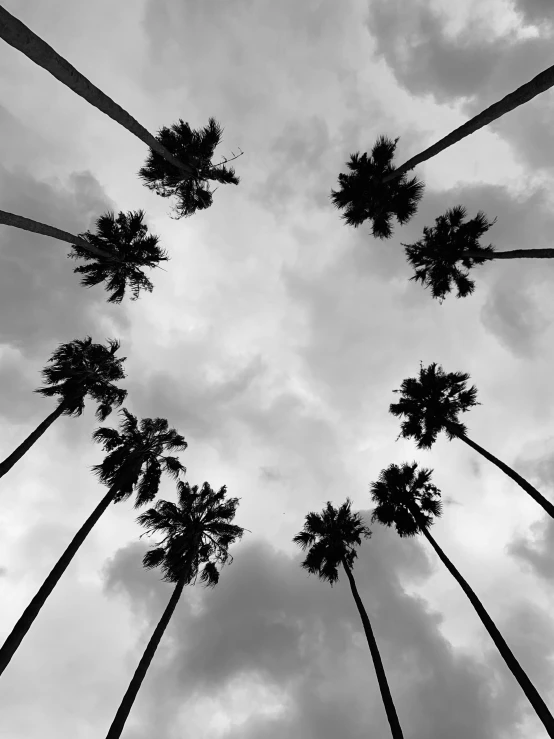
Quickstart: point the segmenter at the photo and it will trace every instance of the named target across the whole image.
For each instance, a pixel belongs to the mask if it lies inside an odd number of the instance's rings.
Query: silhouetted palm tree
[[[165,534],[164,538],[155,548],[148,551],[143,558],[143,565],[148,569],[160,566],[163,573],[163,580],[175,584],[172,596],[146,648],[105,739],[119,739],[141,685],[185,586],[195,582],[201,565],[203,565],[200,579],[206,586],[213,587],[219,582],[219,566],[232,562],[232,558],[228,551],[231,544],[242,537],[244,529],[230,522],[234,519],[239,498],[226,498],[226,485],[215,492],[206,481],[200,491],[179,480],[177,484],[178,504],[160,499],[154,507],[139,516],[136,521],[147,528],[149,534]]]
[[[383,182],[387,183],[403,175],[419,164],[427,160],[488,124],[527,102],[541,93],[551,88],[554,84],[554,65],[539,74],[531,80],[486,109],[419,154],[410,159],[394,171],[383,178]]]
[[[234,169],[225,167],[226,160],[217,165],[212,165],[211,160],[217,146],[221,142],[222,128],[214,118],[210,118],[208,125],[198,131],[190,129],[189,124],[180,119],[178,124],[160,129],[158,136],[165,148],[180,158],[185,158],[194,165],[195,175],[191,178],[184,180],[180,171],[167,162],[156,150],[151,149],[145,165],[139,171],[139,176],[148,188],[163,197],[177,196],[178,205],[175,209],[178,218],[191,216],[198,210],[206,209],[212,205],[213,197],[207,181],[211,180],[225,184],[239,184],[239,179],[235,174]]]
[[[417,205],[423,195],[424,185],[414,177],[408,181],[404,176],[384,186],[380,178],[393,171],[392,160],[399,137],[393,141],[384,136],[380,136],[373,148],[370,156],[366,153],[353,153],[347,165],[351,172],[346,174],[340,173],[338,179],[341,189],[331,191],[331,200],[336,207],[345,211],[341,217],[350,225],[357,227],[367,220],[372,220],[372,235],[377,238],[390,238],[393,232],[391,222],[394,217],[402,225],[408,222],[417,211]]]
[[[362,536],[369,539],[371,533],[368,527],[363,524],[360,514],[351,512],[351,502],[349,498],[336,510],[329,501],[326,507],[321,513],[310,512],[306,517],[303,530],[292,539],[304,550],[309,547],[307,555],[301,566],[311,574],[316,574],[320,579],[329,581],[331,585],[338,580],[338,569],[341,563],[346,573],[361,619],[373,661],[382,698],[393,738],[402,739],[403,735],[378,648],[368,616],[358,592],[352,572],[353,563],[357,555],[355,547],[360,545]]]
[[[102,423],[115,407],[121,406],[127,395],[127,391],[117,387],[114,383],[126,377],[122,367],[126,357],[119,358],[114,355],[120,347],[118,340],[108,340],[108,347],[101,344],[93,344],[90,336],[83,340],[76,340],[59,346],[48,361],[52,364],[42,370],[43,382],[47,386],[34,391],[46,397],[59,396],[58,406],[0,465],[0,477],[6,474],[24,455],[44,433],[56,419],[63,415],[77,417],[83,413],[87,395],[98,403],[96,416]]]
[[[135,509],[150,502],[158,493],[162,470],[176,479],[180,472],[187,471],[176,457],[164,455],[165,451],[181,451],[187,448],[186,440],[173,429],[169,428],[166,420],[159,418],[153,419],[147,418],[140,421],[140,429],[136,417],[124,408],[119,412],[124,416],[120,432],[113,428],[101,427],[94,432],[93,439],[102,443],[107,455],[101,464],[93,466],[93,470],[103,484],[110,486],[108,492],[75,536],[46,579],[16,624],[0,650],[0,675],[3,673],[44,604],[91,530],[111,503],[117,503],[125,500],[136,490]]]
[[[473,590],[438,545],[429,532],[434,517],[440,517],[442,510],[439,489],[430,482],[432,471],[424,468],[417,470],[418,466],[415,462],[411,465],[406,463],[400,466],[392,464],[381,472],[377,482],[371,484],[371,497],[376,506],[372,514],[372,521],[376,521],[388,527],[394,525],[400,537],[411,537],[422,532],[441,560],[457,581],[467,596],[503,658],[545,727],[549,736],[554,738],[554,718],[541,697],[505,641],[498,629]]]
[[[469,374],[459,372],[445,373],[441,366],[433,363],[426,368],[420,366],[419,378],[408,378],[403,381],[400,389],[392,392],[401,393],[400,402],[391,404],[389,409],[390,413],[398,417],[406,417],[402,423],[399,438],[414,438],[419,449],[430,449],[441,431],[445,432],[449,440],[456,438],[460,439],[494,464],[525,490],[554,519],[554,505],[550,502],[533,486],[516,472],[476,443],[467,437],[467,427],[459,421],[458,415],[479,404],[476,400],[477,387],[466,388],[466,383],[469,378]]]

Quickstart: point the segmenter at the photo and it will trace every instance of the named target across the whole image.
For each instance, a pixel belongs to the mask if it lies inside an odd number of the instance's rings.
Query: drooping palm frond
[[[338,178],[340,189],[331,191],[331,199],[336,208],[344,210],[342,217],[348,225],[357,227],[367,220],[372,221],[372,236],[382,239],[390,238],[393,232],[392,223],[393,217],[402,225],[408,222],[417,211],[417,206],[423,195],[424,184],[415,177],[409,180],[404,175],[389,183],[380,182],[383,176],[394,170],[392,162],[398,139],[393,141],[385,136],[379,136],[370,156],[357,152],[351,156],[347,165],[351,172],[346,174],[341,173]]]
[[[116,218],[113,212],[102,215],[96,222],[96,235],[88,231],[78,236],[100,249],[114,256],[114,261],[95,256],[80,246],[73,245],[68,257],[77,259],[83,259],[90,263],[75,268],[74,272],[84,274],[81,282],[82,286],[90,287],[105,282],[105,288],[111,294],[107,302],[121,304],[128,288],[132,292],[131,300],[137,300],[141,289],[152,292],[153,284],[143,272],[143,268],[156,268],[160,262],[169,260],[166,251],[158,246],[159,237],[148,233],[148,227],[143,222],[145,212],[140,210],[135,212],[130,211],[126,214],[121,211]]]

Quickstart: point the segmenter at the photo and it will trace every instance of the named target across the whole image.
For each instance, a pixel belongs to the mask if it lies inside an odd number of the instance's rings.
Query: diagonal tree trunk
[[[415,509],[411,509],[414,516],[420,523],[420,529],[431,545],[443,563],[459,584],[467,596],[504,660],[525,694],[545,728],[548,736],[554,739],[554,718],[542,698],[510,649],[498,629],[473,590],[445,554],[431,535]]]
[[[536,96],[549,89],[554,85],[554,65],[542,72],[527,83],[521,86],[498,102],[489,107],[419,154],[410,159],[391,173],[382,178],[382,182],[387,182],[399,177],[419,164],[427,160],[493,121],[527,102]]]
[[[182,578],[176,585],[170,600],[163,613],[146,648],[125,694],[118,709],[115,717],[106,736],[106,739],[119,739],[139,690],[168,624],[176,607],[185,585],[186,578]]]
[[[0,5],[0,37],[9,44],[20,51],[38,65],[42,67],[57,79],[122,126],[184,173],[183,179],[191,179],[194,174],[193,168],[181,161],[173,155],[133,117],[95,86],[29,28]]]
[[[77,245],[95,255],[113,261],[121,261],[112,255],[99,249],[87,241],[79,237],[59,229],[40,222],[0,210],[0,225],[7,225],[31,232],[47,236],[72,244]]]
[[[61,416],[66,406],[62,401],[53,412],[43,421],[36,428],[7,458],[0,463],[0,478],[6,474],[25,454],[45,432],[55,420]]]
[[[533,258],[554,258],[554,248],[543,248],[541,249],[521,249],[505,251],[496,251],[492,254],[483,254],[479,252],[468,251],[463,253],[460,258],[469,257],[491,260],[500,259]]]
[[[511,468],[468,437],[457,433],[449,425],[447,427],[449,431],[494,464],[519,485],[523,489],[554,519],[554,505],[541,494],[536,488]]]
[[[373,661],[382,698],[387,716],[390,726],[393,739],[403,739],[403,735],[384,669],[378,648],[367,613],[358,592],[352,572],[345,561],[343,559],[342,563],[350,583],[352,593],[358,609],[362,622]],[[112,737],[107,737],[107,739],[112,739]]]

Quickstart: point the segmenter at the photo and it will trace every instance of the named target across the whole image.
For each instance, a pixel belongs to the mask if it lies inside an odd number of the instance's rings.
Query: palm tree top
[[[107,339],[108,346],[92,342],[92,338],[88,336],[81,340],[77,339],[65,344],[61,344],[52,354],[49,360],[50,365],[42,369],[43,383],[47,386],[34,391],[46,397],[60,396],[59,402],[66,405],[61,415],[80,416],[84,409],[84,400],[87,395],[97,402],[96,416],[102,423],[112,411],[113,407],[121,406],[127,395],[127,390],[116,387],[114,383],[126,377],[122,366],[126,358],[114,356],[121,346],[118,340]]]
[[[135,509],[152,501],[158,492],[162,471],[177,479],[180,473],[185,473],[186,469],[177,458],[163,452],[184,451],[188,446],[183,436],[174,429],[169,427],[166,419],[158,418],[144,418],[138,423],[137,417],[124,408],[118,413],[123,417],[120,426],[120,431],[107,427],[97,428],[92,436],[93,440],[101,443],[107,455],[101,464],[95,465],[91,468],[102,483],[111,487],[117,484],[119,488],[114,503],[126,500],[137,485],[137,493],[135,503]]]
[[[446,295],[456,286],[458,298],[466,297],[475,291],[475,282],[468,277],[469,270],[472,266],[482,264],[488,261],[487,256],[493,254],[495,250],[492,245],[484,246],[479,245],[479,239],[497,220],[488,221],[484,213],[479,210],[475,218],[464,223],[467,212],[463,206],[459,205],[450,209],[436,219],[434,227],[424,227],[424,237],[413,244],[403,244],[409,263],[415,268],[415,274],[409,279],[421,282],[425,288],[430,288],[432,297],[443,301]]]
[[[185,585],[195,581],[201,568],[200,581],[210,588],[219,582],[219,568],[233,561],[227,549],[238,539],[242,538],[244,529],[232,522],[239,502],[239,498],[226,498],[227,489],[225,485],[216,491],[212,487],[205,481],[200,490],[197,485],[192,487],[186,482],[177,481],[178,504],[165,500],[158,500],[156,505],[139,516],[136,521],[147,529],[146,534],[164,534],[162,541],[146,553],[142,564],[148,569],[161,566],[164,581],[175,583],[185,578]]]
[[[176,218],[189,217],[199,210],[206,209],[212,205],[213,200],[208,181],[213,180],[220,183],[238,185],[240,181],[232,167],[226,167],[227,159],[215,166],[211,161],[217,146],[221,141],[223,129],[214,118],[210,118],[208,123],[203,129],[193,130],[188,123],[181,119],[170,127],[161,127],[156,138],[169,152],[192,167],[194,171],[193,177],[184,179],[183,172],[169,163],[156,151],[150,149],[146,164],[140,169],[138,174],[148,188],[163,197],[177,196]]]
[[[389,412],[395,416],[406,418],[401,424],[401,431],[398,438],[414,438],[419,449],[428,449],[435,442],[440,432],[444,430],[449,440],[466,434],[468,428],[458,420],[458,414],[468,411],[472,407],[481,404],[476,401],[477,389],[474,385],[467,389],[466,385],[470,374],[458,372],[445,373],[442,367],[433,362],[427,368],[420,364],[419,378],[408,378],[402,381],[400,389],[392,391],[401,394],[400,400],[390,405]]]
[[[107,302],[120,304],[128,288],[132,293],[131,301],[137,299],[141,289],[151,292],[153,288],[152,282],[142,271],[144,267],[151,268],[159,267],[159,262],[169,260],[167,253],[158,245],[159,237],[148,233],[148,227],[143,222],[145,214],[143,210],[125,212],[120,212],[116,218],[114,212],[109,212],[99,217],[96,222],[96,235],[88,231],[78,236],[115,258],[111,260],[93,255],[83,247],[74,244],[68,258],[83,259],[90,263],[75,268],[73,272],[84,274],[81,282],[82,286],[90,287],[105,282],[105,288],[111,294]]]
[[[332,586],[338,579],[338,569],[341,564],[345,563],[351,570],[357,554],[355,547],[360,545],[362,537],[370,539],[371,531],[364,524],[360,513],[353,513],[351,509],[352,501],[348,498],[339,508],[334,508],[331,502],[327,502],[326,506],[321,513],[310,512],[306,516],[303,530],[293,538],[293,542],[300,546],[303,551],[309,548],[307,555],[301,566],[311,574],[316,574],[321,579],[329,582]]]
[[[417,462],[399,465],[392,464],[381,472],[377,481],[372,483],[370,487],[371,498],[376,505],[372,513],[371,521],[380,523],[388,527],[394,525],[400,537],[411,537],[421,532],[423,527],[427,528],[431,526],[434,518],[440,517],[442,513],[441,491],[430,482],[432,470],[418,467]]]
[[[338,178],[340,189],[331,191],[331,200],[337,209],[344,210],[342,217],[348,225],[357,227],[367,220],[372,221],[372,236],[382,239],[390,238],[393,232],[391,223],[394,217],[402,225],[408,222],[417,211],[417,205],[423,196],[424,184],[415,177],[408,180],[405,174],[389,183],[383,183],[381,178],[394,170],[392,162],[398,139],[392,140],[382,135],[377,140],[370,155],[357,152],[351,155],[347,165],[350,173],[345,174],[341,173]]]

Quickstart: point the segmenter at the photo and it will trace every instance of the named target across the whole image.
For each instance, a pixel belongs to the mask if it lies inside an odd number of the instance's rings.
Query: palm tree
[[[348,497],[346,501],[336,510],[329,501],[326,507],[321,513],[310,512],[306,517],[303,530],[292,539],[305,551],[309,546],[309,551],[301,566],[311,574],[315,574],[324,581],[329,581],[331,585],[338,580],[338,568],[342,564],[348,578],[354,599],[360,615],[374,665],[381,694],[393,738],[402,739],[403,735],[378,648],[368,616],[358,592],[352,572],[353,561],[358,556],[354,546],[361,544],[361,537],[369,538],[371,533],[368,527],[363,524],[360,514],[351,512],[351,502]]]
[[[351,156],[347,166],[352,172],[348,174],[340,173],[338,179],[341,189],[331,192],[331,200],[336,207],[345,211],[342,217],[348,225],[357,227],[367,220],[372,220],[372,236],[382,239],[390,238],[393,232],[391,222],[394,216],[401,225],[408,222],[416,212],[418,203],[423,195],[424,185],[414,177],[408,181],[404,175],[387,186],[382,184],[382,177],[393,171],[392,160],[399,137],[393,141],[384,136],[380,136],[373,148],[370,157],[366,152],[361,155],[357,152]]]
[[[177,482],[178,504],[161,499],[151,508],[137,518],[138,522],[147,528],[147,533],[162,533],[166,536],[155,548],[148,551],[143,558],[143,567],[150,569],[160,566],[163,573],[163,580],[175,584],[172,596],[145,650],[105,739],[119,739],[145,676],[185,586],[195,582],[202,564],[200,579],[207,587],[215,587],[219,580],[218,566],[233,562],[228,552],[229,546],[242,537],[244,529],[230,522],[234,519],[239,498],[226,498],[226,485],[215,492],[206,481],[200,490],[181,481]]]
[[[484,213],[479,210],[475,218],[464,222],[467,212],[463,206],[456,206],[437,218],[435,227],[424,227],[424,238],[413,244],[403,244],[409,263],[415,268],[415,274],[409,279],[421,282],[424,287],[431,289],[432,296],[442,302],[455,286],[458,298],[465,297],[474,292],[475,284],[468,276],[469,269],[473,266],[482,264],[486,261],[499,259],[534,258],[554,258],[554,249],[521,249],[505,251],[497,251],[492,245],[484,246],[479,245],[479,239],[497,220],[488,221]],[[459,261],[465,272],[458,266]]]
[[[101,427],[93,433],[93,440],[101,442],[108,453],[101,464],[95,465],[92,469],[102,483],[109,486],[109,490],[78,532],[53,568],[0,649],[0,675],[3,673],[27,632],[38,615],[42,607],[92,529],[110,504],[125,501],[136,489],[135,508],[151,502],[158,493],[162,471],[177,479],[180,472],[186,471],[178,458],[164,454],[165,451],[181,451],[188,447],[184,437],[168,426],[167,420],[159,418],[147,418],[140,421],[140,428],[136,418],[125,407],[119,412],[124,416],[120,432],[113,428]]]
[[[174,210],[177,214],[176,218],[189,217],[197,211],[206,209],[213,204],[212,192],[209,188],[208,181],[212,180],[225,184],[240,184],[233,168],[228,168],[223,165],[232,160],[225,159],[219,164],[214,166],[211,162],[215,149],[220,142],[223,130],[214,118],[210,118],[208,125],[198,131],[190,129],[189,124],[180,119],[178,124],[173,124],[170,128],[162,127],[157,135],[165,148],[180,158],[194,163],[195,171],[194,177],[183,180],[181,172],[166,161],[157,150],[151,149],[145,165],[139,171],[139,176],[148,188],[163,197],[177,196],[178,205]]]
[[[449,440],[456,438],[460,439],[495,465],[525,490],[550,516],[554,518],[554,505],[545,498],[538,490],[511,468],[468,437],[466,426],[459,421],[458,415],[479,404],[476,400],[477,394],[477,387],[465,388],[470,374],[458,372],[445,373],[442,367],[433,362],[426,368],[420,365],[419,378],[408,378],[403,381],[400,389],[392,392],[401,393],[400,401],[390,405],[389,412],[398,417],[405,417],[401,424],[401,431],[398,438],[414,438],[419,449],[430,449],[441,431],[445,432]]]
[[[122,365],[127,357],[115,357],[121,344],[116,340],[108,340],[108,346],[93,344],[90,336],[82,340],[75,340],[61,345],[54,351],[49,360],[51,366],[47,366],[42,371],[44,387],[34,391],[46,397],[59,396],[57,408],[0,464],[0,477],[6,474],[24,455],[52,424],[58,418],[63,415],[77,417],[83,414],[87,395],[98,403],[96,416],[102,423],[115,407],[120,407],[127,395],[127,391],[117,387],[114,383],[126,377]]]
[[[72,244],[73,250],[68,257],[93,260],[92,264],[75,268],[73,272],[86,274],[80,284],[89,287],[106,281],[106,291],[112,291],[108,302],[121,304],[127,286],[131,288],[133,295],[132,300],[136,300],[141,288],[152,291],[153,286],[150,280],[143,274],[141,267],[156,267],[160,261],[168,261],[168,256],[158,245],[159,238],[153,234],[147,235],[147,226],[143,224],[144,212],[140,210],[135,212],[119,213],[117,219],[111,211],[101,216],[96,222],[97,234],[93,234],[88,231],[77,236],[48,225],[4,211],[0,211],[0,223],[61,240]]]
[[[419,164],[427,160],[488,124],[527,102],[554,86],[554,65],[539,74],[531,80],[486,109],[419,154],[413,157],[395,170],[383,177],[383,183],[389,182],[405,174]]]
[[[498,629],[473,590],[441,549],[429,532],[434,517],[439,517],[442,512],[439,489],[430,482],[432,470],[423,468],[418,470],[415,461],[412,465],[405,463],[399,466],[392,464],[381,472],[377,482],[372,483],[370,490],[372,499],[376,506],[372,514],[372,522],[376,521],[388,527],[394,525],[400,537],[411,537],[422,532],[441,560],[459,584],[467,596],[503,658],[534,709],[550,737],[554,737],[554,718],[541,697],[505,641]]]

